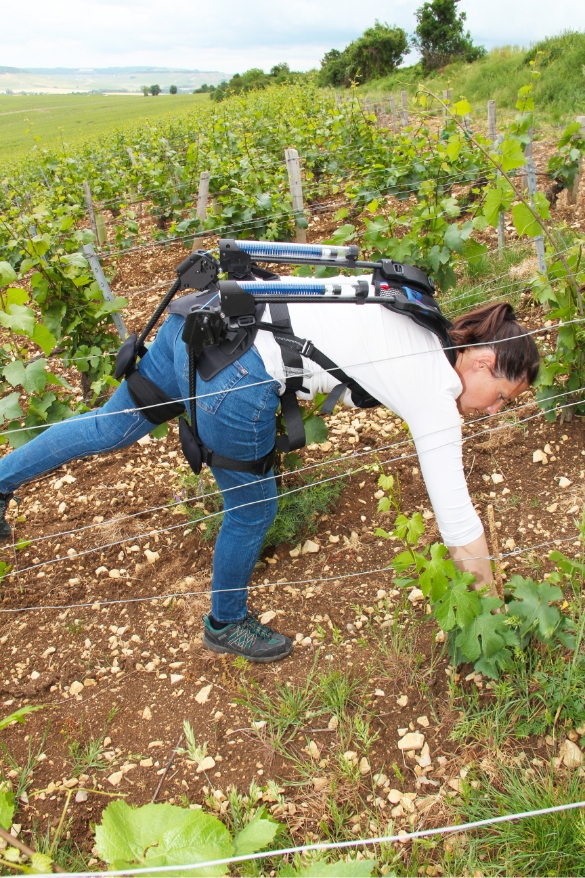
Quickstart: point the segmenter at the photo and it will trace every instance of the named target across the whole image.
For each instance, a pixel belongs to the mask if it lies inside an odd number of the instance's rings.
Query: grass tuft
[[[333,510],[348,480],[341,478],[326,482],[319,482],[310,476],[303,474],[295,476],[302,484],[292,494],[290,481],[279,490],[278,513],[264,540],[263,549],[283,543],[297,544],[305,537],[316,532],[319,516]],[[219,490],[215,481],[206,483],[206,494],[214,494],[195,505],[187,504],[182,508],[194,523],[200,522],[201,538],[205,541],[215,540],[223,520],[221,495],[212,493]],[[200,495],[200,478],[191,473],[182,476],[182,487],[187,499],[193,499]],[[215,516],[203,521],[210,513]]]
[[[556,876],[585,874],[584,816],[580,808],[568,811],[503,823],[483,828],[468,836],[463,850],[454,850],[452,855],[446,857],[445,874],[475,874],[477,869],[485,876],[514,875],[518,876],[539,875]],[[535,771],[526,761],[526,768],[501,767],[494,778],[484,774],[479,776],[477,789],[469,786],[459,807],[459,816],[462,821],[471,822],[507,814],[518,813],[581,801],[585,798],[585,785],[583,779],[576,774],[555,775],[551,770]]]

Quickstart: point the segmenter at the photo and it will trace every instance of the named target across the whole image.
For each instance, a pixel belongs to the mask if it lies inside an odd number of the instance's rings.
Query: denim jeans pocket
[[[203,381],[198,375],[197,380],[197,407],[211,414],[215,414],[224,399],[236,386],[242,379],[248,376],[248,371],[239,361],[235,361],[208,381]]]

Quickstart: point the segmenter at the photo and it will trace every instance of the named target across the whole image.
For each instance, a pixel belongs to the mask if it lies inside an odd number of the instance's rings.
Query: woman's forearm
[[[489,552],[485,535],[484,533],[480,537],[468,544],[462,546],[448,547],[451,557],[458,568],[464,571],[468,571],[476,576],[475,588],[492,584],[493,578],[491,564],[488,558]]]

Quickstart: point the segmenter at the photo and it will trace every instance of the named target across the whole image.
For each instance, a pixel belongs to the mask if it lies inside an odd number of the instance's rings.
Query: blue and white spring
[[[367,282],[355,280],[347,284],[333,283],[310,279],[300,279],[289,282],[277,281],[238,281],[237,285],[244,291],[254,296],[323,296],[332,295],[339,296],[343,293],[347,295],[353,296],[361,292],[361,295],[367,294]]]
[[[268,260],[272,258],[281,259],[292,259],[300,258],[305,259],[343,262],[357,259],[358,251],[356,245],[346,246],[336,246],[321,244],[304,244],[258,241],[235,240],[234,242],[239,249],[249,254],[252,259],[259,258]]]

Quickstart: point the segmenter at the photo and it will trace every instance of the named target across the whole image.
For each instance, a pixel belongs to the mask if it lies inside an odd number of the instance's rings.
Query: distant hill
[[[127,67],[108,67],[104,68],[90,67],[80,67],[68,68],[64,67],[48,68],[38,68],[32,67],[20,69],[16,68],[0,68],[0,70],[13,71],[53,75],[65,75],[81,73],[92,73],[100,75],[119,75],[143,73],[189,73],[198,74],[202,72],[197,69],[191,69],[172,67],[131,66]]]
[[[205,83],[209,85],[217,85],[230,76],[220,71],[203,71],[196,69],[144,66],[94,68],[90,67],[23,68],[4,66],[0,66],[0,93],[34,94],[93,93],[106,93],[139,94],[143,85],[159,84],[163,92],[168,90],[170,85],[176,85],[179,91],[189,92]]]

